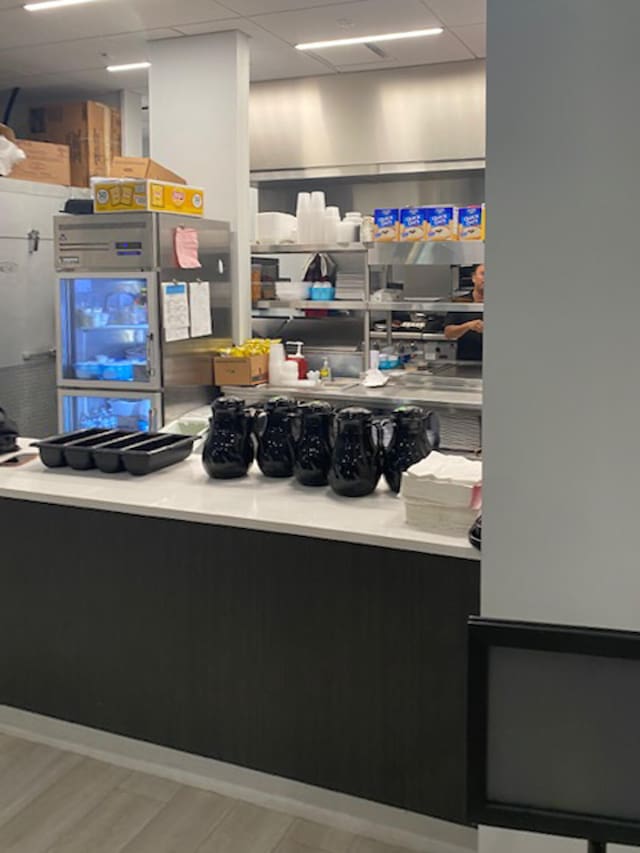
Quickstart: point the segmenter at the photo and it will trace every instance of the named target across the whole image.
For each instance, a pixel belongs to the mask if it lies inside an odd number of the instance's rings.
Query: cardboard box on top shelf
[[[122,123],[120,110],[111,107],[111,136],[110,155],[111,161],[115,158],[122,156]]]
[[[214,384],[218,386],[228,385],[237,386],[254,386],[268,382],[269,355],[265,354],[237,358],[221,356],[214,357]]]
[[[13,169],[9,177],[14,179],[66,186],[71,185],[70,153],[67,145],[37,142],[30,140],[17,140],[16,145],[26,153],[27,159],[17,164]]]
[[[137,180],[112,177],[94,182],[93,188],[94,200],[94,209],[96,213],[121,213],[127,211],[141,212],[145,211],[171,213],[194,216],[204,216],[204,191],[200,188],[153,180]]]
[[[111,164],[110,177],[117,178],[129,178],[135,180],[154,180],[178,184],[186,185],[186,180],[150,158],[142,157],[114,157]]]
[[[89,186],[90,177],[107,175],[112,157],[111,151],[112,137],[111,125],[112,111],[108,106],[97,102],[88,101],[47,105],[30,110],[30,135],[33,140],[68,145],[70,150],[71,176],[71,185],[83,187]]]

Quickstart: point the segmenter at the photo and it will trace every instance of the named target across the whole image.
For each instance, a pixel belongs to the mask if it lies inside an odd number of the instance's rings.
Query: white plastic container
[[[335,207],[328,207],[325,212],[324,229],[324,243],[327,245],[335,245],[338,240],[338,226],[341,225],[339,208]]]
[[[308,300],[310,284],[307,282],[276,282],[276,296],[278,300]]]
[[[259,243],[266,245],[276,245],[286,243],[293,243],[295,237],[297,224],[295,216],[280,212],[263,212],[258,214],[258,233],[257,238]]]

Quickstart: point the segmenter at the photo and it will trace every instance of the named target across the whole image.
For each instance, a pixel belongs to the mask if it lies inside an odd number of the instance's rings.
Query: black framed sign
[[[640,845],[640,633],[484,619],[472,617],[469,621],[467,760],[467,805],[469,822],[586,839],[595,842]]]

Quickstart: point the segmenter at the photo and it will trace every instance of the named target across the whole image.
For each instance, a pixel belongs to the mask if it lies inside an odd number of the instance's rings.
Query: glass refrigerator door
[[[120,396],[116,393],[102,395],[98,392],[86,393],[61,390],[59,394],[59,411],[60,431],[67,432],[79,429],[98,427],[102,428],[147,431],[155,431],[162,426],[161,410],[161,394],[137,394]]]
[[[160,388],[159,343],[156,332],[157,328],[156,279],[154,275],[117,276],[104,274],[87,274],[70,277],[60,277],[58,285],[59,361],[59,384],[78,387],[115,386],[120,384],[139,389]]]

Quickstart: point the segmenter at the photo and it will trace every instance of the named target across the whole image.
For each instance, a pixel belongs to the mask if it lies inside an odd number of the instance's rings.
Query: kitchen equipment
[[[372,493],[376,488],[382,473],[382,429],[380,424],[374,422],[372,413],[365,408],[352,407],[340,411],[335,418],[335,439],[328,481],[334,492],[344,497],[361,497]]]
[[[391,439],[384,453],[384,475],[390,489],[397,494],[400,490],[402,475],[410,467],[426,457],[440,445],[440,424],[438,416],[435,412],[426,412],[421,408],[413,406],[402,406],[393,411],[390,422]]]
[[[258,441],[257,461],[261,471],[266,477],[284,478],[293,476],[295,460],[295,445],[292,427],[297,404],[289,399],[282,397],[276,397],[269,400],[265,405],[265,409],[256,416],[255,425],[255,431]]]
[[[295,447],[295,456],[294,475],[297,481],[306,486],[320,487],[328,485],[328,476],[332,460],[331,437],[331,429],[333,414],[333,410],[329,403],[315,401],[300,405],[297,415],[297,426],[298,436]]]
[[[110,426],[103,411],[109,404],[95,405],[97,395],[107,401],[122,398],[138,402],[140,417],[127,421],[118,417],[114,426],[130,429],[156,429],[164,423],[165,413],[170,421],[204,404],[214,396],[210,351],[231,344],[230,230],[229,225],[176,214],[131,213],[78,216],[57,216],[54,221],[54,247],[57,276],[57,377],[61,432],[85,426]],[[186,301],[191,297],[191,283],[210,282],[209,302],[200,299],[198,311],[211,314],[212,332],[204,337],[190,338],[194,317],[181,334],[185,339],[174,340],[164,327],[171,307],[164,284],[182,287]],[[200,269],[187,270],[175,268],[175,231],[180,226],[198,231]],[[208,327],[209,316],[200,325]]]
[[[253,424],[253,416],[246,411],[244,401],[236,397],[219,398],[213,403],[209,429],[203,450],[203,466],[210,477],[216,479],[230,479],[242,477],[246,475],[254,459],[254,448],[252,432]]]

